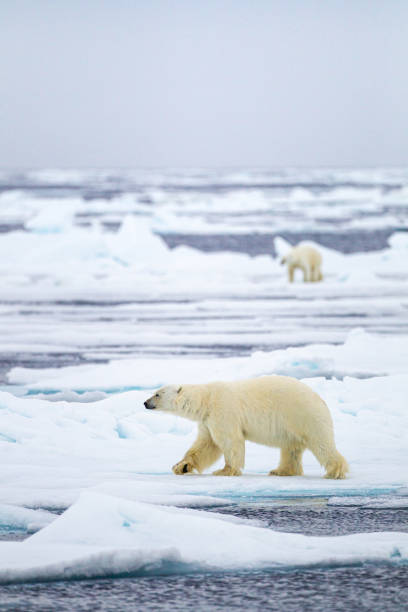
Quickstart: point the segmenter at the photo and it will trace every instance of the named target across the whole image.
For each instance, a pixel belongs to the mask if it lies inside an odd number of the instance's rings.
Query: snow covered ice
[[[130,574],[135,575],[197,571],[244,569],[325,564],[353,564],[363,561],[408,560],[408,534],[400,533],[361,534],[333,538],[320,538],[280,533],[250,525],[227,521],[223,516],[199,511],[188,511],[172,508],[158,508],[117,498],[86,493],[60,518],[22,543],[0,543],[3,560],[7,555],[7,562],[0,561],[0,581],[89,577]]]
[[[0,542],[0,580],[4,582],[154,573],[347,564],[376,561],[407,562],[407,534],[382,532],[318,538],[278,532],[263,525],[217,512],[217,508],[242,501],[324,497],[328,504],[405,508],[408,497],[408,323],[408,235],[405,231],[408,211],[408,175],[402,171],[309,171],[268,175],[262,171],[234,173],[123,173],[123,192],[105,198],[113,184],[108,172],[53,171],[29,172],[19,177],[18,189],[6,189],[0,196],[0,224],[7,230],[0,234],[0,274],[2,279],[0,369],[0,532],[35,533],[23,542]],[[322,469],[310,453],[305,452],[304,477],[273,478],[266,475],[278,462],[278,450],[247,443],[244,477],[219,479],[208,474],[177,477],[170,470],[195,438],[195,424],[173,416],[146,412],[142,402],[162,384],[237,379],[275,373],[301,378],[326,400],[334,420],[337,446],[350,463],[351,473],[345,481],[324,480]],[[314,231],[313,242],[323,254],[324,283],[289,285],[278,258],[288,250],[296,232],[299,240]],[[194,249],[194,239],[221,240],[225,233],[238,236],[241,252]],[[270,252],[247,253],[245,234],[270,235]],[[11,176],[2,174],[0,184],[11,185]],[[350,249],[350,234],[355,235],[356,248]],[[178,246],[168,248],[177,234]],[[374,238],[384,243],[372,248]]]

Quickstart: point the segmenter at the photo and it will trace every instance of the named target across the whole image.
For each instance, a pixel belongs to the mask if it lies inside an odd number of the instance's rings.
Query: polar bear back
[[[297,440],[306,443],[317,435],[317,431],[321,437],[323,430],[326,437],[333,439],[333,426],[331,416],[326,404],[317,394],[304,384],[292,377],[274,375],[234,382],[210,383],[209,405],[208,407],[210,415],[226,419],[230,425],[234,424],[243,432],[245,439],[270,446],[277,446]]]
[[[297,246],[292,248],[288,256],[288,260],[293,264],[302,265],[306,263],[311,266],[320,266],[322,262],[322,258],[321,255],[317,249],[313,247],[306,244],[301,243]]]

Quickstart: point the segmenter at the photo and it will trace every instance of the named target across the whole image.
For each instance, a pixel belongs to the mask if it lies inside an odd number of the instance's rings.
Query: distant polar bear
[[[289,282],[293,282],[295,269],[298,268],[302,270],[304,282],[314,282],[321,281],[323,278],[321,270],[322,258],[318,250],[311,246],[301,243],[293,248],[291,250],[286,256],[281,259],[281,264],[287,264]]]
[[[280,465],[268,474],[280,476],[303,475],[302,453],[309,448],[326,470],[325,478],[343,479],[348,469],[347,462],[337,450],[335,445],[332,419],[328,408],[322,399],[306,385],[291,377],[274,375],[234,382],[217,382],[205,384],[163,387],[144,403],[145,407],[175,414],[198,422],[198,436],[194,443],[181,460],[172,467],[175,474],[184,474],[195,470],[201,472],[210,466],[223,454],[225,459],[225,466],[213,474],[227,476],[238,476],[245,465],[245,440],[281,449]]]

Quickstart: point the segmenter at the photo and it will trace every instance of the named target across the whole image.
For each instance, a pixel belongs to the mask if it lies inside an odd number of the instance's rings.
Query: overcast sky
[[[0,166],[80,167],[95,166],[165,166],[408,165],[408,0],[108,0],[0,0]]]

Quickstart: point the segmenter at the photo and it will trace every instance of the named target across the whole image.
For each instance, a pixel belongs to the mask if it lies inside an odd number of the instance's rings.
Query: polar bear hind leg
[[[303,475],[302,458],[305,447],[303,446],[294,444],[286,447],[287,446],[281,448],[281,453],[279,466],[275,469],[270,471],[268,475],[285,476],[292,476]]]
[[[316,265],[312,267],[311,272],[311,281],[314,282],[318,282],[322,280],[322,274],[319,266],[317,265]]]
[[[344,479],[346,476],[346,474],[349,470],[348,464],[344,457],[337,451],[335,453],[325,465],[326,471],[325,478],[332,479]]]
[[[332,479],[344,479],[349,469],[347,461],[337,450],[334,445],[327,445],[317,441],[316,443],[308,444],[308,447],[315,456],[322,466],[324,466],[326,470],[325,478]]]

